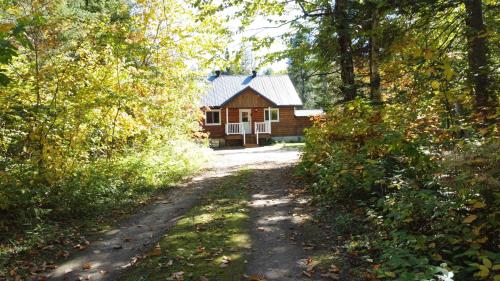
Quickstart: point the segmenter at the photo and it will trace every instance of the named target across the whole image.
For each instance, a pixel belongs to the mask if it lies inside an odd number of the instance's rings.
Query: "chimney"
[[[216,77],[220,77],[221,73],[221,71],[220,70],[216,70],[215,73]]]
[[[252,78],[255,78],[257,75],[257,71],[256,70],[252,70]]]

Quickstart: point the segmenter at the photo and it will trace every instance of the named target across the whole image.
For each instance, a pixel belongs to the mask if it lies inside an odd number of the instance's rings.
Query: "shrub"
[[[500,260],[496,248],[498,244],[499,186],[498,140],[492,137],[486,139],[473,134],[468,139],[453,139],[451,134],[439,124],[439,119],[431,112],[416,114],[389,104],[383,108],[375,107],[359,99],[343,106],[337,106],[323,118],[316,120],[315,126],[307,131],[305,149],[299,171],[313,180],[312,191],[324,200],[362,207],[372,226],[374,232],[364,234],[371,247],[367,254],[378,253],[373,257],[380,266],[376,271],[379,278],[401,280],[452,280],[491,279],[498,273]]]
[[[11,169],[2,176],[7,181],[2,181],[3,187],[0,191],[0,210],[6,217],[16,218],[17,223],[37,219],[41,219],[49,214],[55,216],[73,216],[92,215],[128,202],[135,200],[139,197],[144,196],[159,188],[165,187],[175,182],[199,169],[204,161],[205,150],[204,146],[189,141],[174,140],[159,144],[150,144],[140,151],[130,150],[109,159],[104,158],[85,162],[71,170],[65,171],[65,176],[56,182],[43,184],[39,181],[33,180],[35,173],[27,167]],[[24,169],[26,173],[32,173],[31,177],[20,174]],[[23,188],[18,187],[22,184]]]

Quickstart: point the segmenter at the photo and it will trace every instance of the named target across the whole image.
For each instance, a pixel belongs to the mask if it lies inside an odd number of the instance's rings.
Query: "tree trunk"
[[[306,102],[305,97],[306,99],[305,94],[305,87],[306,79],[305,74],[303,68],[301,71],[301,98],[304,104]]]
[[[348,8],[348,0],[336,0],[334,13],[335,21],[334,20],[337,33],[337,41],[340,52],[340,61],[342,85],[342,92],[344,97],[344,101],[350,101],[354,99],[356,95],[355,79],[354,74],[353,58],[351,42],[351,34],[349,28],[349,22],[347,10]]]
[[[466,24],[467,28],[466,32],[468,47],[469,77],[474,90],[476,108],[479,110],[489,105],[490,97],[489,87],[490,83],[488,75],[487,47],[486,42],[486,30],[483,21],[482,0],[465,0],[466,14]]]
[[[370,95],[371,99],[374,104],[380,104],[381,102],[380,84],[379,63],[379,56],[378,33],[379,10],[377,7],[373,7],[372,12],[370,31],[370,44],[369,59],[370,81]]]

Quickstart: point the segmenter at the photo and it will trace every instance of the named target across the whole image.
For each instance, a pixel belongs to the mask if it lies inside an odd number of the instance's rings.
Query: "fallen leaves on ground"
[[[223,256],[221,264],[220,263],[219,267],[224,268],[228,266],[231,260],[229,257],[225,256]]]
[[[89,263],[84,263],[82,267],[83,270],[87,270],[91,269],[92,265]]]
[[[184,272],[182,271],[178,271],[180,272],[176,272],[172,274],[172,276],[167,278],[166,280],[171,281],[183,281],[184,279]]]
[[[149,252],[148,252],[147,256],[151,257],[156,256],[160,256],[161,254],[161,248],[159,244],[158,244]]]
[[[245,278],[249,281],[265,281],[267,280],[263,277],[256,275],[243,275],[244,279]]]

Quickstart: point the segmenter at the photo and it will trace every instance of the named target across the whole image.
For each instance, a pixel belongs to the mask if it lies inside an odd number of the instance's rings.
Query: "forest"
[[[261,63],[287,59],[287,71],[306,107],[322,107],[326,114],[314,117],[314,126],[306,130],[305,145],[295,174],[306,180],[314,204],[348,222],[344,234],[348,250],[371,261],[369,280],[500,280],[499,228],[500,204],[499,79],[499,3],[494,0],[421,0],[417,1],[369,0],[111,0],[0,0],[0,280],[14,280],[29,275],[29,269],[20,269],[16,261],[26,259],[35,252],[58,252],[59,257],[67,255],[64,249],[47,247],[63,236],[76,241],[83,230],[110,223],[127,215],[127,209],[145,204],[152,195],[197,172],[204,163],[208,141],[200,126],[201,112],[196,102],[203,87],[200,79],[215,68],[225,69],[236,64],[239,57],[224,54],[231,39],[227,23],[236,18],[243,27],[264,17],[270,24],[289,26],[289,31],[273,37],[246,37],[255,50],[269,48],[277,39],[287,43],[286,50],[268,51]]]

